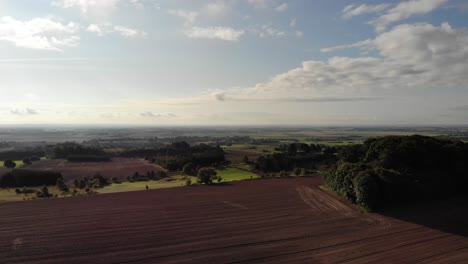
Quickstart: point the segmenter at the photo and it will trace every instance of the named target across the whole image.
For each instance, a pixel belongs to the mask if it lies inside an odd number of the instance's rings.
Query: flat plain
[[[16,203],[0,203],[0,259],[5,263],[345,263],[454,263],[468,260],[468,238],[466,202],[445,201],[427,206],[392,209],[379,214],[362,212],[347,202],[319,188],[322,183],[321,177],[293,178],[243,181],[211,186],[196,186],[58,199],[46,199]]]

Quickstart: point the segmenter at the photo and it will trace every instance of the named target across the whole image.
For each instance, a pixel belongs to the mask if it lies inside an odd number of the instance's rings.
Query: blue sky
[[[468,118],[468,2],[461,0],[356,1],[256,0],[14,0],[0,0],[0,69],[2,76],[0,83],[0,124],[126,124],[169,125],[360,125],[467,124]]]

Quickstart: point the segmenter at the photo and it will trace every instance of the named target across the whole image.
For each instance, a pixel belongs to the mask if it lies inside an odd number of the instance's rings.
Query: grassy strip
[[[16,163],[16,167],[14,168],[18,168],[23,166],[24,165],[23,160],[15,160],[14,162]],[[4,161],[0,161],[0,167],[4,168],[5,167],[4,165]]]

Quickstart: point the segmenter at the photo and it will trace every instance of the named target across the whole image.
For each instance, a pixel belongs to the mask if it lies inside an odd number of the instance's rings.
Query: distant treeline
[[[39,149],[36,149],[32,150],[24,150],[20,151],[14,150],[2,152],[0,152],[0,160],[22,160],[29,157],[33,157],[34,160],[35,158],[34,157],[41,157],[45,156],[45,152],[43,150]]]
[[[405,201],[424,200],[447,197],[455,194],[468,193],[466,186],[468,182],[468,144],[458,141],[443,140],[430,137],[414,135],[416,136],[391,136],[368,139],[361,145],[351,145],[343,147],[338,153],[339,161],[336,166],[325,178],[327,184],[339,194],[349,200],[370,208],[378,208],[386,205]]]
[[[39,171],[19,169],[15,169],[10,172],[8,172],[0,177],[0,187],[23,187],[25,186],[30,187],[46,185],[55,185],[58,179],[63,177],[59,172],[43,171]]]
[[[192,146],[185,142],[176,142],[161,148],[137,149],[127,150],[121,153],[121,156],[128,157],[133,157],[144,158],[150,161],[158,164],[171,171],[181,170],[186,164],[191,163],[196,167],[210,166],[225,162],[224,150],[218,146],[215,147],[203,144]]]
[[[279,140],[275,139],[255,139],[248,136],[175,136],[173,137],[162,137],[140,138],[120,137],[122,138],[113,138],[95,139],[83,142],[83,146],[88,146],[110,148],[134,148],[138,149],[149,148],[157,148],[179,142],[186,142],[189,144],[194,145],[202,143],[212,146],[222,145],[243,144],[272,144],[279,143]]]
[[[61,143],[53,145],[47,147],[47,153],[49,158],[58,159],[67,159],[70,157],[79,157],[79,156],[83,157],[87,156],[92,157],[101,156],[105,156],[103,149],[98,147],[87,147],[82,145],[75,142],[64,142],[66,143]]]
[[[102,148],[98,147],[88,147],[75,142],[66,142],[53,145],[49,145],[44,148],[44,150],[41,148],[37,148],[30,150],[14,150],[10,151],[0,152],[0,160],[23,160],[36,161],[45,156],[51,159],[67,159],[70,161],[108,161],[110,160]]]

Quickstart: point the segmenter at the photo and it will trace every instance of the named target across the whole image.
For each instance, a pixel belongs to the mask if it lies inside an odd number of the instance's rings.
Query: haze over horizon
[[[468,3],[463,0],[414,0],[404,1],[208,0],[204,1],[162,0],[0,0],[0,125],[32,124],[109,125],[305,125],[437,125],[468,124]]]

